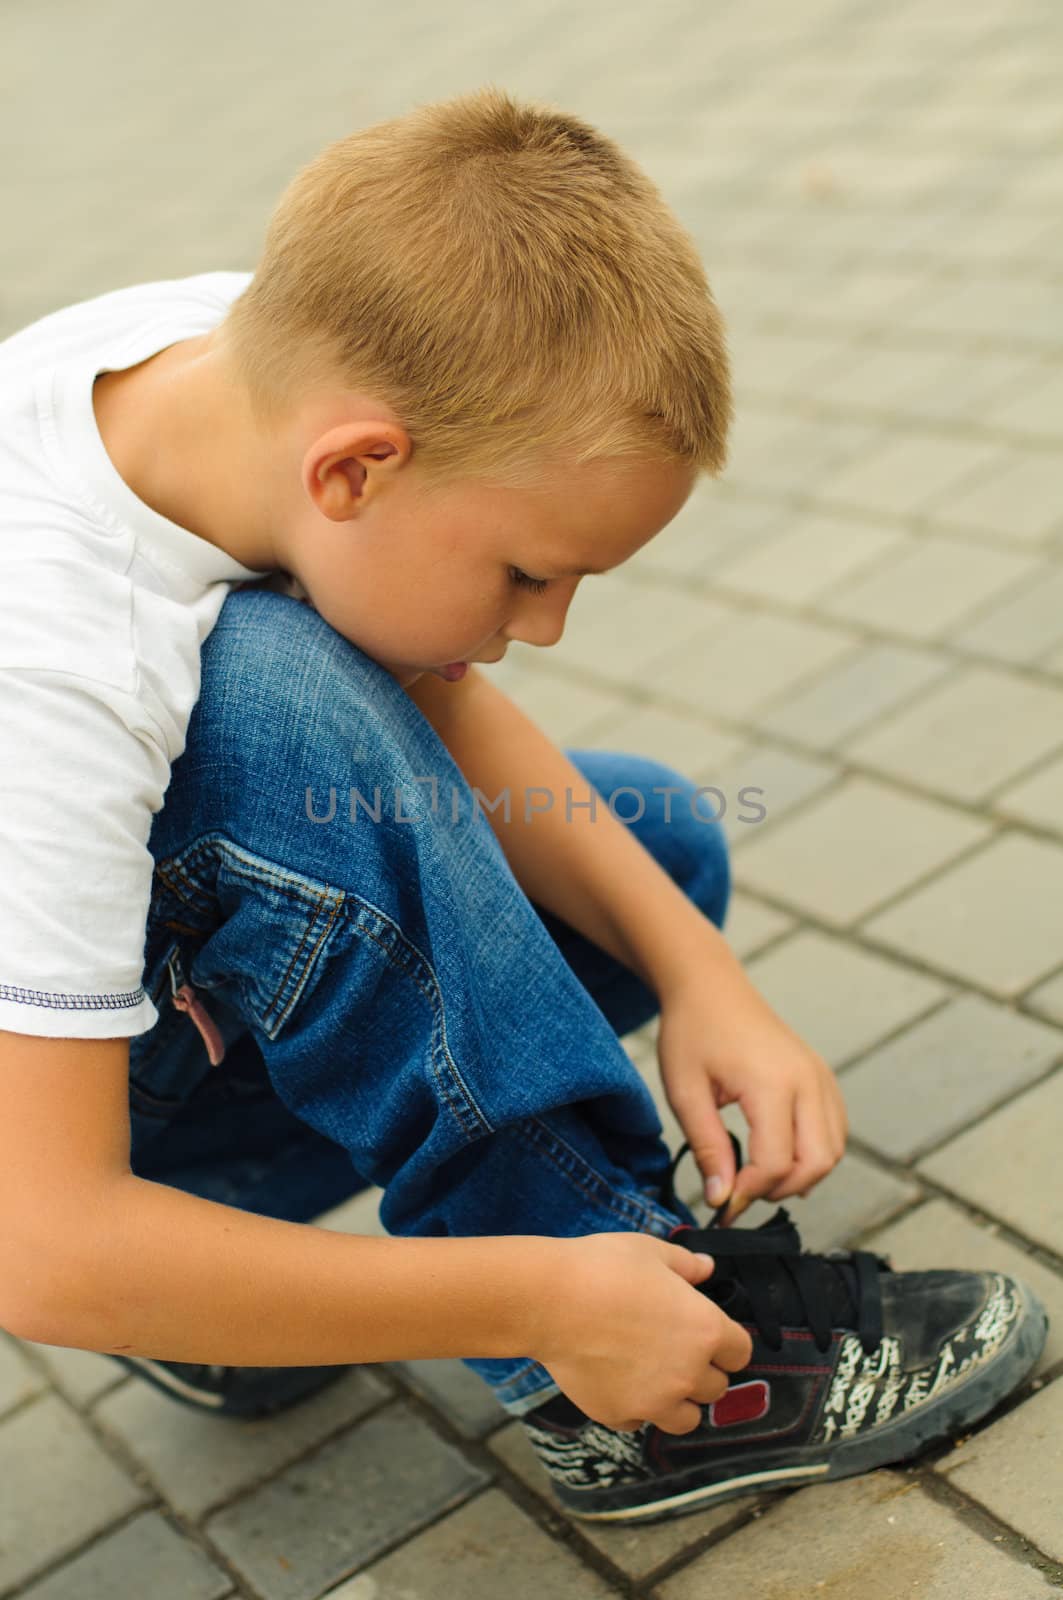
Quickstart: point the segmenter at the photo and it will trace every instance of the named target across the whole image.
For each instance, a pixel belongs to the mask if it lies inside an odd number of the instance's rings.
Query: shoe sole
[[[334,1382],[347,1368],[338,1369],[336,1374],[323,1377],[300,1393],[286,1395],[271,1402],[268,1398],[233,1402],[233,1396],[199,1388],[183,1380],[165,1365],[146,1358],[127,1357],[112,1354],[108,1357],[171,1398],[187,1406],[216,1415],[248,1420],[270,1416],[294,1406]]]
[[[587,1521],[645,1522],[667,1520],[759,1491],[800,1487],[815,1482],[835,1481],[910,1460],[984,1418],[1005,1397],[1014,1392],[1035,1367],[1047,1337],[1048,1317],[1039,1299],[1025,1283],[1011,1279],[1026,1302],[1010,1337],[991,1361],[957,1385],[937,1403],[878,1427],[867,1435],[833,1445],[825,1456],[820,1448],[766,1452],[748,1457],[748,1468],[739,1475],[637,1503],[637,1495],[654,1486],[652,1481],[617,1491],[592,1491],[596,1509],[588,1509],[580,1493],[555,1482],[552,1489],[566,1512],[575,1519]],[[696,1469],[672,1477],[676,1484],[695,1475]]]

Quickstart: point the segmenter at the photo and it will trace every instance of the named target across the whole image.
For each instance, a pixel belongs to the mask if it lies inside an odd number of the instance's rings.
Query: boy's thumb
[[[703,1109],[696,1142],[691,1140],[692,1153],[705,1182],[705,1194],[708,1204],[716,1210],[723,1205],[732,1193],[736,1177],[734,1151],[729,1134],[715,1106]]]
[[[715,1266],[714,1258],[706,1253],[691,1251],[680,1245],[669,1245],[668,1264],[691,1284],[698,1284],[706,1280],[711,1274]]]

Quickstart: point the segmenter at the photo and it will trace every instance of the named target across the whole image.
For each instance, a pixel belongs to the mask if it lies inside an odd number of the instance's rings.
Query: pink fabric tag
[[[220,1064],[225,1054],[225,1045],[218,1027],[207,1011],[192,986],[186,983],[173,993],[173,1003],[176,1008],[187,1013],[202,1036],[212,1067]]]

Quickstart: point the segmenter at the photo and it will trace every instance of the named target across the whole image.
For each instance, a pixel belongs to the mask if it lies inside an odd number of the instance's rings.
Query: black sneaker
[[[558,1395],[521,1418],[564,1508],[576,1518],[622,1522],[661,1520],[690,1513],[740,1495],[843,1478],[910,1458],[979,1421],[1030,1374],[1044,1346],[1048,1316],[1030,1288],[999,1273],[951,1271],[894,1272],[886,1259],[867,1251],[804,1254],[797,1230],[783,1207],[757,1229],[720,1228],[721,1206],[706,1229],[681,1226],[668,1235],[673,1242],[715,1257],[716,1271],[700,1289],[747,1329],[753,1341],[753,1356],[717,1402],[703,1407],[699,1427],[685,1435],[670,1434],[648,1423],[635,1431],[616,1431],[591,1420],[566,1395]],[[689,1146],[684,1144],[672,1164],[664,1203],[673,1195],[674,1171]]]
[[[148,1382],[173,1399],[197,1409],[234,1418],[251,1419],[271,1415],[295,1405],[326,1387],[351,1369],[348,1365],[292,1367],[235,1367],[167,1362],[146,1358],[121,1356],[109,1354],[109,1358]]]

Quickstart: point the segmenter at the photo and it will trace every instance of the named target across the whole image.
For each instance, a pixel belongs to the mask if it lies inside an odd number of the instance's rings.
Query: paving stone
[[[938,349],[892,348],[888,347],[869,347],[858,354],[846,369],[818,384],[818,398],[831,404],[880,412],[907,412],[909,396],[920,393],[938,380],[943,368],[949,364]]]
[[[187,1517],[196,1518],[215,1505],[279,1469],[343,1425],[357,1421],[391,1394],[372,1371],[357,1367],[337,1383],[276,1417],[240,1421],[214,1416],[178,1404],[139,1380],[101,1401],[94,1415],[120,1438],[149,1473],[167,1500]]]
[[[878,1049],[844,1074],[844,1092],[853,1134],[898,1161],[911,1161],[1042,1075],[1063,1056],[1063,1032],[975,995],[966,993]]]
[[[939,526],[989,533],[1023,545],[1040,540],[1063,522],[1063,463],[1056,452],[1039,454],[1010,451],[997,457],[991,470],[964,491],[948,494],[928,507],[930,519]]]
[[[27,1345],[44,1363],[54,1384],[78,1406],[89,1406],[103,1394],[128,1380],[128,1375],[119,1365],[105,1356],[91,1351],[39,1344],[27,1341]]]
[[[851,360],[853,345],[850,337],[832,337],[817,329],[760,330],[738,340],[736,368],[743,395],[788,395],[796,392],[804,396],[817,391],[817,375],[832,373]],[[773,275],[765,280],[783,299],[783,306],[794,297],[794,284]]]
[[[720,816],[730,849],[734,851],[756,839],[799,805],[834,782],[840,770],[827,761],[797,754],[785,748],[765,742],[744,747],[704,781],[719,790],[719,795],[706,795],[700,803],[706,814]]]
[[[924,1160],[919,1168],[938,1183],[1011,1225],[1025,1236],[1063,1255],[1063,1187],[1059,1182],[1059,1129],[1063,1122],[1063,1075],[1058,1070],[1047,1081],[1032,1088],[1004,1108]]]
[[[725,491],[720,483],[701,479],[674,520],[625,564],[624,572],[633,576],[642,572],[674,578],[707,577],[732,560],[744,558],[784,525],[785,511],[777,504],[747,499]]]
[[[1024,997],[1024,1004],[1036,1012],[1056,1022],[1063,1024],[1063,974],[1058,974],[1037,987]]]
[[[986,464],[987,451],[983,443],[899,432],[894,436],[878,433],[878,449],[825,477],[815,487],[815,500],[824,506],[835,505],[892,517],[907,517],[920,513],[936,495],[962,484]]]
[[[767,944],[792,930],[796,925],[794,919],[738,890],[732,890],[724,930],[729,942],[740,960],[746,961]]]
[[[1063,372],[1055,365],[1043,367],[1030,375],[1020,392],[1008,391],[1008,398],[1002,397],[987,409],[985,420],[989,425],[1025,434],[1044,440],[1063,440]]]
[[[901,644],[868,644],[791,696],[778,700],[757,714],[757,723],[767,731],[818,749],[830,750],[895,708],[911,701],[921,691],[936,683],[951,669],[948,661],[922,648]]]
[[[863,931],[870,938],[989,991],[1000,998],[1012,998],[1063,963],[1063,925],[1057,911],[1063,895],[1063,849],[1012,833],[996,839],[968,860],[955,865],[869,922]]]
[[[190,1541],[181,1537],[157,1512],[149,1512],[133,1520],[48,1577],[24,1592],[22,1600],[119,1600],[144,1593],[146,1589],[163,1600],[219,1600],[233,1593],[231,1581]]]
[[[752,1496],[677,1519],[643,1526],[632,1524],[612,1526],[583,1521],[576,1522],[580,1533],[629,1578],[638,1581],[707,1536],[742,1520],[759,1501]],[[524,1425],[517,1419],[491,1439],[489,1448],[525,1485],[547,1501],[557,1515],[568,1516],[554,1496],[550,1479],[530,1442]]]
[[[740,422],[737,446],[728,465],[729,480],[762,494],[783,495],[810,494],[821,500],[820,486],[849,463],[862,461],[877,445],[881,437],[879,428],[852,421],[842,423],[821,418],[791,422],[778,429],[766,427],[753,449],[744,444]]]
[[[840,1483],[807,1488],[785,1498],[759,1520],[731,1536],[722,1547],[711,1549],[653,1590],[654,1600],[703,1600],[725,1585],[728,1594],[755,1596],[757,1600],[816,1600],[834,1596],[864,1600],[961,1600],[976,1595],[982,1600],[1050,1600],[1056,1592],[1043,1575],[989,1542],[899,1472],[884,1470]]]
[[[526,657],[519,645],[512,645],[505,660],[489,670],[492,681],[501,689],[558,744],[569,742],[604,718],[616,715],[621,706],[615,693],[574,679],[571,674],[544,669],[540,662]]]
[[[635,707],[628,703],[595,723],[593,737],[586,742],[594,748],[633,752],[662,761],[698,782],[711,782],[713,775],[744,747],[739,736],[716,729],[693,715],[669,711],[653,704]]]
[[[977,804],[1015,776],[1063,745],[1063,692],[997,669],[978,665],[967,668],[922,696],[916,704],[897,712],[848,746],[847,753],[852,760],[957,800]]]
[[[1042,1373],[1063,1358],[1063,1277],[1001,1237],[996,1226],[976,1222],[948,1200],[934,1198],[865,1240],[867,1247],[889,1256],[896,1271],[937,1270],[1000,1271],[1029,1285],[1043,1302],[1049,1317],[1048,1337],[1036,1370]]]
[[[369,1564],[389,1547],[406,1539],[490,1481],[485,1472],[472,1465],[403,1406],[395,1405],[300,1461],[239,1502],[216,1514],[208,1525],[208,1536],[249,1582],[269,1600],[314,1600],[330,1587]]]
[[[381,1222],[379,1212],[384,1190],[378,1186],[371,1186],[314,1219],[314,1226],[324,1227],[330,1230],[374,1237],[389,1237]]]
[[[1063,1562],[1063,1521],[1059,1516],[1060,1486],[1063,1481],[1063,1383],[1057,1382],[1026,1400],[1023,1405],[961,1445],[939,1463],[936,1470],[1055,1560]]]
[[[435,1359],[403,1362],[389,1364],[392,1370],[404,1377],[419,1394],[445,1416],[466,1437],[479,1439],[485,1437],[505,1420],[507,1414],[488,1385],[460,1360]]]
[[[788,1197],[783,1203],[799,1229],[805,1249],[817,1251],[848,1247],[866,1230],[884,1223],[918,1198],[921,1191],[916,1183],[882,1171],[855,1151],[849,1150],[835,1168],[805,1197]],[[697,1194],[698,1184],[693,1159],[687,1155],[678,1175],[689,1182],[689,1171],[695,1171],[694,1192],[678,1190],[698,1216],[700,1226],[707,1222],[708,1210]],[[777,1202],[756,1201],[742,1214],[738,1226],[756,1228],[776,1212]],[[739,1136],[744,1152],[748,1153],[748,1132],[740,1110],[730,1105],[722,1112],[725,1125]]]
[[[876,905],[987,837],[988,827],[935,801],[912,797],[862,777],[853,777],[746,847],[735,870],[741,886],[782,900],[840,927],[869,914]]]
[[[716,579],[721,588],[793,608],[807,605],[828,588],[868,568],[904,543],[903,534],[828,516],[801,515],[783,533],[762,543],[749,555],[726,566]]]
[[[984,275],[969,278],[966,282],[943,285],[939,296],[929,296],[907,308],[901,320],[907,326],[939,334],[948,332],[1002,341],[1031,343],[1044,350],[1058,344],[1063,336],[1063,321],[1058,296],[1052,284],[1042,284],[1010,276]]]
[[[717,628],[709,628],[696,643],[672,647],[647,663],[642,678],[658,695],[673,697],[710,717],[744,719],[770,698],[837,661],[852,648],[852,637],[845,631],[813,622],[754,613],[734,614]]]
[[[0,1417],[46,1387],[45,1381],[24,1357],[17,1341],[8,1335],[0,1333]]]
[[[0,1483],[4,1486],[0,1501],[0,1592],[26,1581],[42,1568],[138,1507],[147,1496],[118,1468],[77,1416],[57,1397],[47,1396],[11,1415],[0,1426]]]
[[[906,353],[913,362],[915,381],[904,395],[902,410],[909,426],[913,420],[934,423],[981,422],[985,407],[1002,392],[1009,392],[1031,368],[1029,356],[981,351],[974,355],[959,351],[945,357],[941,351],[934,352],[940,362],[937,370],[925,376],[915,363],[916,351],[909,349]]]
[[[703,639],[710,638],[732,621],[732,614],[710,599],[682,591],[673,585],[626,582],[601,576],[594,583],[610,586],[601,592],[610,598],[605,606],[595,591],[599,612],[570,610],[563,639],[551,647],[551,663],[576,671],[583,671],[631,685],[644,691],[655,687],[654,664],[663,653],[694,652]]]
[[[887,1035],[918,1018],[946,998],[950,991],[944,984],[814,929],[803,929],[748,964],[747,971],[760,992],[791,1027],[837,1069]]]
[[[932,640],[958,624],[969,612],[995,599],[1034,574],[1038,566],[1032,557],[937,536],[921,540],[875,567],[871,572],[822,597],[818,608],[827,616],[915,639]]]
[[[1063,639],[1063,569],[1046,562],[1038,570],[1032,579],[1005,601],[980,614],[978,618],[950,635],[949,642],[961,649],[1016,664],[1030,666],[1036,663]]]
[[[1023,779],[1004,790],[994,801],[994,809],[1002,814],[1056,832],[1063,832],[1063,758],[1057,758],[1031,776]]]
[[[441,1593],[450,1593],[464,1600],[496,1600],[503,1594],[510,1600],[601,1600],[619,1592],[545,1533],[498,1490],[488,1490],[354,1579],[329,1593],[328,1600],[437,1600]]]

